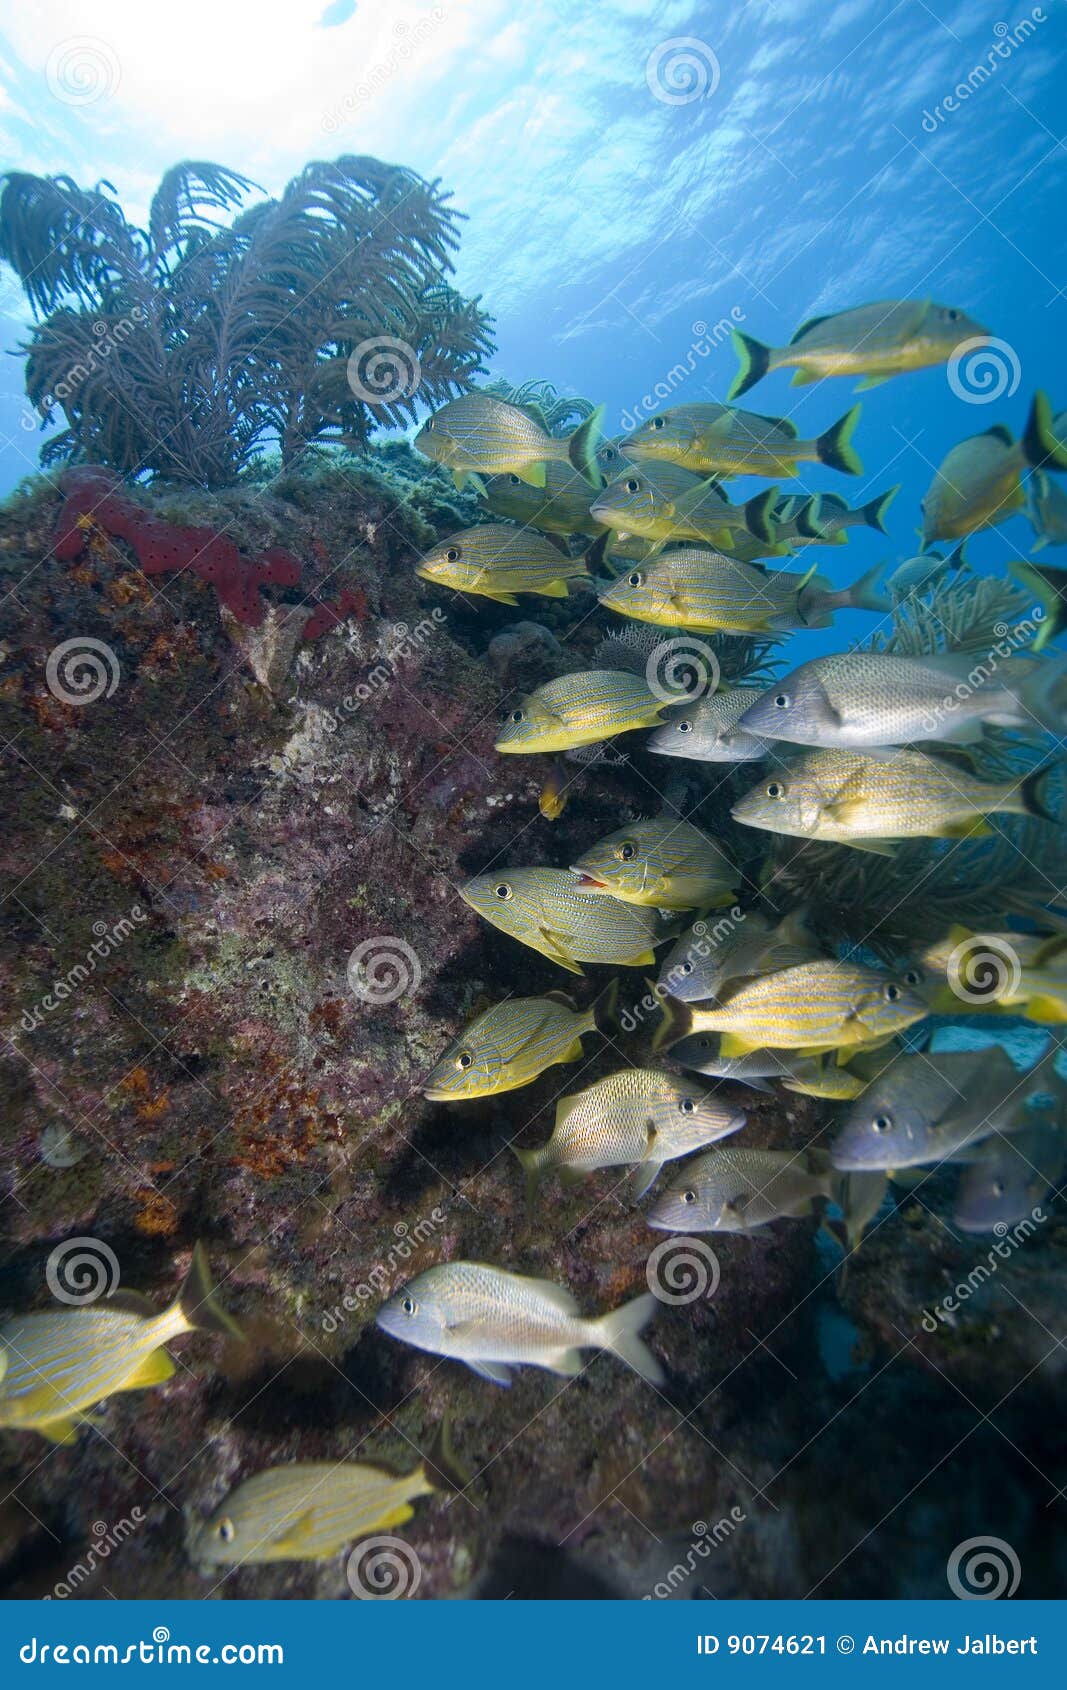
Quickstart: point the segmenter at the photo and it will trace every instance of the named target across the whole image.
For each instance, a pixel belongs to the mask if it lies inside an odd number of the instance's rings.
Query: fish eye
[[[494,893],[497,898],[505,901],[510,900],[513,895],[512,886],[508,883],[499,883],[494,889]]]
[[[789,696],[783,693],[778,693],[774,698],[773,702],[776,708],[784,709],[789,706]]]
[[[410,1296],[406,1296],[403,1300],[401,1306],[404,1313],[409,1316],[414,1316],[418,1310],[418,1304]]]
[[[625,490],[629,493],[634,494],[638,492],[640,488],[640,482],[635,478],[629,478],[625,484]]]
[[[695,1108],[695,1104],[693,1099],[688,1097],[684,1097],[679,1100],[679,1109],[684,1114],[691,1114]]]
[[[651,419],[650,426],[653,430],[658,430],[664,428],[664,418],[657,416]]]
[[[520,724],[525,718],[525,712],[520,708],[511,712],[510,719],[514,724]]]
[[[890,982],[885,986],[884,995],[887,1001],[891,1003],[895,1002],[901,997],[901,988],[894,982]]]
[[[695,1203],[696,1199],[696,1191],[688,1190],[681,1194],[682,1202],[688,1205]]]
[[[444,554],[446,561],[453,563],[460,559],[461,553],[459,547],[449,547]]]
[[[785,796],[785,789],[784,785],[778,782],[772,782],[767,785],[766,792],[767,796],[772,799],[779,799]]]
[[[610,461],[617,457],[618,454],[615,448],[610,446],[602,449],[601,455],[607,460]]]
[[[630,574],[627,579],[627,584],[633,588],[639,588],[643,583],[643,576],[641,572],[635,571]]]
[[[219,1523],[217,1527],[217,1535],[222,1542],[228,1544],[233,1542],[236,1536],[236,1529],[233,1522],[229,1517],[225,1517]]]
[[[922,981],[922,976],[920,971],[916,969],[909,969],[904,975],[904,980],[907,985],[913,987],[920,985]]]
[[[957,309],[951,308],[947,312],[947,317],[950,322],[954,322],[959,319],[960,313]]]
[[[424,425],[424,432],[432,431],[434,424],[434,420],[431,418],[426,421]]]
[[[521,485],[520,478],[516,475],[512,474],[508,476],[509,484],[515,486]]]
[[[616,848],[615,854],[618,859],[625,862],[633,859],[636,854],[636,845],[631,841],[626,841]]]
[[[463,1050],[457,1055],[456,1064],[457,1069],[465,1071],[471,1067],[473,1063],[473,1056],[471,1052],[467,1050]]]
[[[689,719],[683,719],[677,723],[677,731],[681,733],[688,733],[693,731],[693,722]]]
[[[693,971],[693,966],[691,962],[686,961],[679,965],[680,971],[683,975],[690,975]]]
[[[1004,1195],[1006,1189],[1002,1182],[998,1180],[993,1182],[992,1189],[994,1195],[1000,1197]]]
[[[874,1118],[872,1122],[873,1129],[876,1133],[881,1134],[890,1131],[892,1127],[892,1117],[886,1114],[882,1114]]]

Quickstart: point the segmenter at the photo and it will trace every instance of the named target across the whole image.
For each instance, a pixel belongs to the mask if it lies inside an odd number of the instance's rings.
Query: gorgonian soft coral
[[[130,475],[153,474],[214,487],[230,484],[263,446],[277,441],[288,464],[313,440],[363,446],[374,428],[413,420],[418,402],[434,406],[468,386],[492,344],[486,314],[447,283],[459,217],[436,182],[366,156],[308,164],[280,195],[237,211],[255,186],[244,177],[210,163],[182,163],[166,173],[153,199],[146,229],[130,224],[108,183],[85,191],[69,177],[7,173],[0,196],[0,257],[15,269],[39,320],[27,349],[27,394],[46,422],[61,412],[67,427],[43,447],[43,461],[92,461]]]

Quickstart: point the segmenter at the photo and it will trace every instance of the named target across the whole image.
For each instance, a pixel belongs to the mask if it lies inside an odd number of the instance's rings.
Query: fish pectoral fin
[[[37,1424],[33,1429],[50,1441],[58,1445],[69,1444],[75,1441],[81,1424],[85,1423],[82,1417],[64,1417],[55,1420]]]
[[[140,1364],[135,1371],[124,1379],[118,1388],[123,1391],[147,1388],[164,1383],[172,1377],[176,1370],[174,1361],[163,1347],[151,1352]]]
[[[561,1059],[564,1062],[573,1062],[581,1059],[584,1055],[581,1039],[577,1038],[568,1048],[564,1053]]]
[[[797,386],[811,385],[821,379],[818,372],[802,366],[795,370],[790,385]]]
[[[510,1367],[503,1363],[483,1361],[467,1361],[466,1365],[479,1376],[500,1386],[509,1387],[512,1382],[512,1373]]]
[[[534,487],[543,489],[546,484],[546,466],[543,461],[538,463],[526,465],[522,467],[516,467],[513,471],[522,482]]]
[[[580,975],[584,972],[567,950],[562,936],[543,926],[538,926],[538,932],[542,940],[542,945],[545,954],[573,973]]]
[[[553,1372],[566,1377],[576,1377],[582,1370],[584,1365],[580,1351],[576,1348],[568,1348],[551,1354],[544,1364]]]
[[[937,830],[933,837],[951,839],[979,838],[991,835],[994,831],[987,819],[977,816],[972,821],[946,822],[938,826]]]
[[[857,384],[854,391],[859,392],[867,391],[883,384],[890,378],[886,375],[869,375],[863,377]]]
[[[635,1202],[642,1198],[651,1187],[661,1171],[662,1163],[655,1160],[647,1160],[635,1167],[631,1191],[631,1198]]]
[[[272,1549],[283,1554],[292,1553],[294,1558],[306,1553],[306,1545],[314,1520],[314,1510],[308,1509],[297,1517],[285,1520],[276,1535],[270,1536],[268,1540]]]
[[[1058,999],[1046,994],[1039,994],[1029,998],[1024,1011],[1025,1018],[1038,1023],[1052,1025],[1067,1022],[1067,999]]]

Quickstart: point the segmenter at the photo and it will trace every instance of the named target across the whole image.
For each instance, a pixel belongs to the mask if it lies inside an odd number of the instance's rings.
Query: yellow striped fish
[[[765,416],[718,403],[696,403],[672,407],[648,419],[622,443],[623,456],[635,461],[669,461],[698,474],[794,476],[800,462],[820,462],[845,473],[862,474],[862,465],[850,442],[862,409],[857,405],[818,438],[801,439],[791,419]]]
[[[666,922],[656,910],[637,907],[609,898],[591,898],[579,891],[571,871],[539,867],[524,867],[475,876],[460,889],[462,898],[480,915],[506,933],[573,973],[582,974],[581,962],[647,966],[655,961],[652,948],[675,933],[677,924]]]
[[[414,441],[415,447],[426,456],[452,471],[457,488],[462,489],[471,475],[511,472],[532,486],[545,487],[547,462],[568,462],[596,489],[602,484],[595,457],[604,409],[600,406],[566,438],[550,436],[542,425],[526,410],[488,393],[468,393],[448,402],[426,422]]]
[[[932,1013],[956,1014],[963,1003],[969,1015],[983,1010],[1021,1015],[1040,1024],[1067,1023],[1067,938],[1062,933],[1054,936],[1016,932],[974,932],[960,925],[953,928],[947,937],[924,952],[920,961],[928,972],[938,977],[928,994]]]
[[[812,1055],[830,1050],[879,1045],[925,1016],[929,1009],[912,986],[881,971],[851,962],[817,959],[740,983],[737,988],[724,992],[715,1005],[686,1005],[668,997],[662,1005],[664,1017],[655,1042],[658,1049],[692,1033],[720,1031],[720,1056],[729,1057],[760,1049],[801,1049]]]
[[[791,631],[808,625],[799,608],[799,593],[815,576],[815,565],[804,575],[781,572],[771,575],[759,567],[707,548],[684,546],[637,567],[604,586],[598,594],[601,605],[631,619],[693,630],[759,633]]]
[[[191,1561],[201,1566],[320,1560],[329,1558],[348,1543],[367,1534],[403,1524],[413,1516],[412,1501],[443,1490],[462,1490],[467,1481],[451,1451],[446,1428],[442,1428],[432,1452],[405,1476],[362,1462],[298,1462],[262,1470],[235,1488],[206,1523],[193,1533],[189,1547]]]
[[[460,532],[439,543],[419,561],[415,574],[432,583],[513,606],[519,593],[559,598],[568,597],[568,581],[589,577],[585,557],[569,557],[548,539],[532,530],[522,530],[502,524],[486,524]]]
[[[732,532],[747,532],[762,543],[768,553],[777,549],[773,512],[778,490],[770,487],[741,506],[732,505],[715,478],[703,478],[674,464],[652,462],[632,465],[595,497],[590,514],[621,534],[633,534],[659,542],[687,540],[715,546],[727,545]]]
[[[581,1036],[597,1029],[597,1012],[602,1003],[606,1009],[617,993],[617,982],[612,982],[606,993],[582,1013],[562,992],[535,997],[507,999],[479,1016],[464,1030],[455,1046],[434,1066],[422,1091],[432,1101],[459,1101],[496,1094],[525,1086],[551,1065],[582,1059]]]
[[[886,300],[810,318],[801,324],[786,347],[769,346],[735,328],[731,332],[740,367],[729,391],[729,399],[739,397],[769,372],[794,367],[793,385],[805,385],[830,376],[862,376],[857,390],[873,387],[894,375],[948,362],[955,350],[968,342],[988,340],[988,330],[961,310],[926,299]]]
[[[35,1430],[56,1443],[72,1442],[90,1407],[119,1392],[143,1389],[166,1382],[176,1370],[164,1344],[194,1329],[240,1337],[240,1330],[216,1301],[205,1251],[198,1243],[186,1277],[173,1304],[162,1312],[138,1293],[120,1292],[91,1306],[62,1308],[15,1317],[0,1330],[0,1342],[8,1354],[8,1369],[0,1385],[0,1426]]]
[[[639,1198],[653,1183],[665,1162],[682,1157],[740,1129],[746,1123],[745,1113],[693,1081],[662,1070],[629,1067],[604,1077],[583,1091],[561,1099],[557,1105],[553,1135],[544,1146],[527,1150],[512,1146],[526,1173],[529,1194],[546,1172],[557,1168],[566,1176],[578,1176],[610,1165],[638,1164],[638,1176],[632,1195]]]
[[[523,696],[517,705],[505,715],[495,748],[498,752],[523,754],[561,751],[599,742],[626,731],[658,724],[667,705],[664,699],[652,691],[643,677],[619,670],[590,670],[562,676]]]
[[[692,824],[672,817],[661,817],[632,823],[601,840],[571,866],[580,888],[588,894],[607,894],[626,903],[673,910],[718,907],[732,901],[741,876],[723,849]]]
[[[1056,438],[1048,396],[1040,391],[1035,395],[1021,440],[1016,441],[1007,427],[999,424],[954,446],[940,464],[922,501],[924,549],[939,539],[957,539],[1002,522],[1027,504],[1021,476],[1028,467],[1067,470],[1067,445]]]
[[[595,494],[586,476],[580,473],[569,463],[549,461],[545,464],[546,480],[544,488],[532,487],[512,473],[491,476],[485,480],[484,501],[493,515],[505,517],[529,527],[560,535],[583,534],[595,537],[606,532],[604,525],[590,515],[590,506]],[[622,464],[617,449],[614,454],[616,467]]]

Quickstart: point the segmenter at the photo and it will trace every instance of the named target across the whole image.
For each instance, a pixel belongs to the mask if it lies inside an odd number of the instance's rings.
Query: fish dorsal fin
[[[144,1318],[156,1318],[160,1311],[148,1297],[141,1293],[130,1290],[118,1290],[101,1305],[102,1309],[137,1315]]]
[[[560,1312],[572,1316],[579,1316],[578,1304],[570,1290],[546,1279],[529,1279],[526,1283]]]
[[[543,994],[545,1000],[570,1010],[573,1014],[578,1012],[574,999],[567,993],[561,989],[552,989]]]
[[[571,1094],[558,1100],[556,1107],[555,1120],[555,1131],[559,1130],[564,1123],[572,1117],[585,1095],[584,1091]]]
[[[795,423],[789,418],[758,413],[748,413],[778,429],[790,438],[796,438],[798,434],[798,429]]]
[[[788,344],[792,346],[796,345],[801,339],[818,325],[829,321],[837,313],[827,313],[814,316],[804,321],[797,329],[791,338]]]
[[[996,439],[1005,445],[1010,447],[1014,442],[1013,436],[1009,428],[1002,424],[994,424],[988,430],[984,431],[985,435]]]

